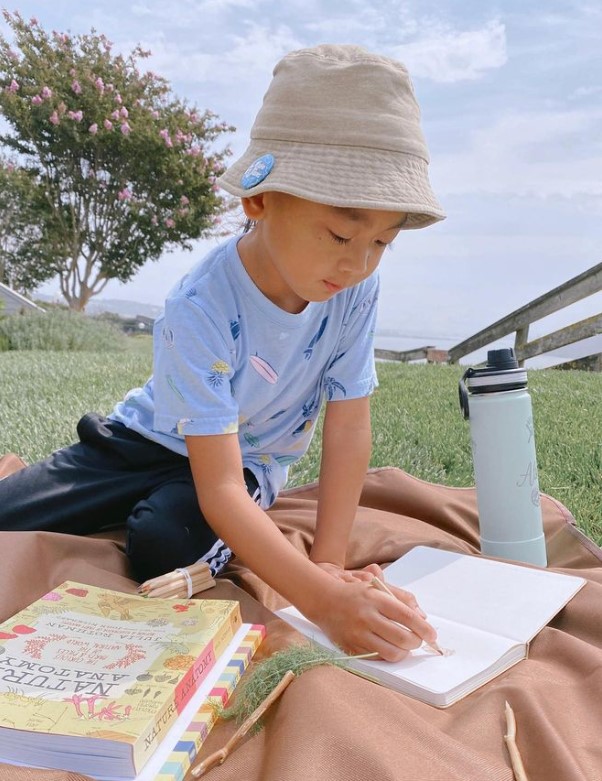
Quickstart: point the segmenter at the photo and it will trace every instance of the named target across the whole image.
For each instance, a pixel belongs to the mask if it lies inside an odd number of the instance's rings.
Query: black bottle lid
[[[504,371],[510,369],[515,369],[519,368],[518,362],[513,348],[500,348],[502,349],[489,350],[487,354],[487,363],[485,369],[497,371]]]
[[[488,351],[486,365],[478,368],[468,368],[462,377],[459,386],[460,405],[465,418],[469,418],[469,407],[468,394],[481,394],[496,393],[527,388],[527,371],[519,366],[513,348],[503,348]]]

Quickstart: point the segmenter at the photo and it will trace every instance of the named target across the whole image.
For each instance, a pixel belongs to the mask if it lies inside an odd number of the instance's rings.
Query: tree
[[[50,248],[50,243],[42,230],[46,220],[38,218],[43,211],[46,218],[50,218],[50,210],[41,187],[35,182],[29,171],[20,168],[12,163],[0,158],[0,281],[23,294],[29,294],[43,282],[57,274],[60,268],[61,247],[56,247],[53,253],[43,262],[45,250]]]
[[[172,95],[168,82],[152,72],[140,72],[138,62],[151,54],[138,47],[127,57],[113,54],[111,41],[92,30],[90,34],[74,36],[58,32],[46,33],[34,17],[27,22],[17,13],[3,12],[15,38],[12,44],[0,34],[0,109],[10,129],[0,136],[0,143],[12,153],[13,165],[30,184],[27,197],[35,219],[19,240],[12,235],[13,267],[20,253],[40,279],[58,274],[62,293],[71,308],[80,310],[113,279],[128,281],[143,264],[179,247],[191,249],[191,240],[211,234],[228,204],[216,193],[215,178],[222,173],[227,149],[216,151],[212,145],[221,134],[234,130],[206,109],[203,113]]]

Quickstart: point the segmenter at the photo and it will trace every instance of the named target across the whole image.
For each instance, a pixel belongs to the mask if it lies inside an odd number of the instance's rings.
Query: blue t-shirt
[[[177,453],[187,455],[184,435],[238,434],[244,467],[251,469],[260,484],[262,508],[269,507],[287,480],[288,467],[305,453],[312,438],[322,401],[358,398],[371,394],[377,384],[373,344],[379,283],[376,272],[357,286],[343,290],[325,302],[311,302],[298,314],[287,313],[268,299],[255,285],[244,267],[237,250],[238,236],[218,247],[188,273],[167,297],[164,314],[156,320],[154,328],[154,373],[144,387],[131,390],[109,417]]]

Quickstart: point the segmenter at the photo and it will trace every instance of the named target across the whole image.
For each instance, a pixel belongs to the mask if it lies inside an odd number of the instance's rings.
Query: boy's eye
[[[333,241],[339,244],[347,244],[350,240],[350,239],[342,237],[336,234],[331,231],[328,232],[330,236]]]

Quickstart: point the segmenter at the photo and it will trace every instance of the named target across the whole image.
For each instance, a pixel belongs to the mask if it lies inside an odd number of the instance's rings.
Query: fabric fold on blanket
[[[518,728],[517,740],[530,781],[602,781],[602,750],[599,745],[602,709],[602,551],[576,529],[569,510],[552,497],[541,497],[550,568],[587,578],[588,584],[531,643],[529,658],[449,708],[441,711],[336,668],[318,667],[297,678],[267,715],[265,730],[244,742],[223,765],[212,770],[207,781],[478,781],[512,781],[513,774],[503,738],[505,730],[504,705],[506,699],[515,711]],[[347,566],[359,568],[375,561],[384,566],[417,545],[429,545],[467,553],[478,554],[478,529],[475,490],[429,484],[394,468],[372,470],[367,476],[352,536]],[[0,571],[0,617],[4,620],[66,578],[133,593],[138,585],[131,577],[120,531],[84,538],[57,534],[1,532],[2,564]],[[260,652],[264,656],[292,642],[303,642],[302,637],[269,612],[286,602],[235,559],[215,588],[198,596],[240,599],[245,620],[266,622],[269,635]],[[309,551],[316,516],[317,485],[285,490],[269,514],[294,546]],[[75,773],[19,768],[0,764],[0,781],[86,781]],[[236,727],[224,722],[211,731],[202,755],[221,747]]]

